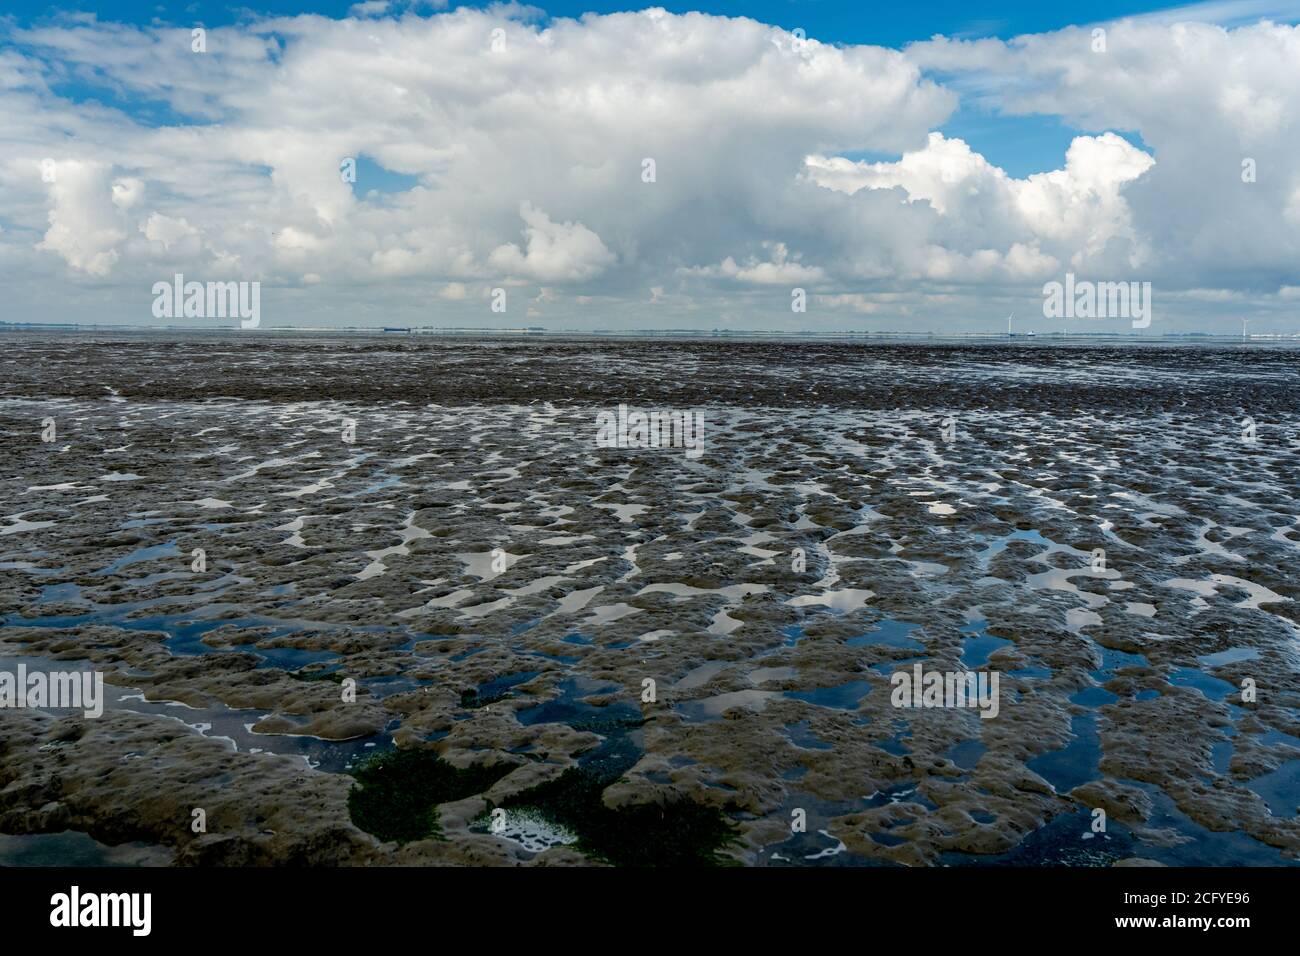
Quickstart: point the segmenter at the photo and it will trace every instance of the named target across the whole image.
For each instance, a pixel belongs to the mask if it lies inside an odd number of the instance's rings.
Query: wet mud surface
[[[0,708],[0,857],[29,863],[67,846],[114,863],[561,865],[637,861],[638,846],[683,842],[664,858],[732,861],[746,865],[1281,864],[1300,860],[1300,511],[1300,351],[1278,348],[948,346],[718,341],[624,341],[7,333],[0,340],[0,669],[99,670],[109,683],[105,715]],[[424,838],[382,840],[348,812],[358,766],[392,748],[424,749],[486,788],[441,802]],[[705,451],[597,448],[596,415],[623,402],[644,410],[702,410]],[[893,707],[890,674],[918,663],[934,671],[997,671],[1000,710]],[[193,809],[205,810],[206,833],[192,832]]]

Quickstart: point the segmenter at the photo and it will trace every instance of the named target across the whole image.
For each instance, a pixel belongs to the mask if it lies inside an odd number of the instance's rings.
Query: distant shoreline
[[[894,344],[970,343],[1128,345],[1175,344],[1207,344],[1300,345],[1300,333],[1217,334],[1193,332],[1155,334],[1064,332],[1007,333],[997,332],[892,332],[874,330],[798,331],[657,329],[597,330],[490,327],[353,327],[269,326],[253,331],[231,326],[176,326],[0,322],[0,332],[48,333],[81,332],[124,334],[232,335],[242,336],[299,335],[453,338],[495,338],[563,340],[584,339],[763,340],[805,341],[869,341]]]

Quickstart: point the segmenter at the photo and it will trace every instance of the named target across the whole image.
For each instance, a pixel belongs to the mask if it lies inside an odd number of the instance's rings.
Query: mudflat
[[[39,859],[37,841],[83,834],[114,857],[187,864],[585,863],[1218,865],[1294,863],[1300,856],[1300,516],[1300,349],[1276,347],[901,344],[719,340],[64,332],[0,335],[0,669],[96,670],[108,684],[102,717],[38,707],[0,709],[0,843]],[[703,449],[598,446],[597,420],[618,407],[702,415]],[[996,672],[997,708],[899,705],[892,677]]]

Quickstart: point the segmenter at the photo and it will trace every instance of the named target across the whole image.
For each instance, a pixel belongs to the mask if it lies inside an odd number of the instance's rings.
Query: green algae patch
[[[735,827],[719,809],[684,799],[611,808],[602,803],[602,792],[622,774],[610,775],[611,765],[622,761],[610,761],[604,765],[573,767],[559,777],[506,799],[503,807],[532,811],[574,833],[578,838],[575,848],[595,858],[616,865],[646,867],[685,867],[725,865],[733,862],[721,854],[724,849],[739,840]]]
[[[369,758],[353,771],[357,782],[348,793],[348,808],[352,823],[385,842],[405,843],[428,838],[442,838],[438,822],[438,805],[482,793],[515,768],[512,764],[458,768],[428,750],[410,749],[385,752]]]

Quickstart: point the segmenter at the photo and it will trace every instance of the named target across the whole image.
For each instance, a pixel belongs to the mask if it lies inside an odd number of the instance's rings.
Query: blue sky
[[[658,5],[672,12],[699,11],[728,16],[746,16],[790,30],[802,27],[810,37],[832,42],[897,46],[934,35],[1011,37],[1019,34],[1045,32],[1068,25],[1116,18],[1170,8],[1175,4],[1137,0],[1112,0],[1064,5],[1034,1],[973,3],[969,0],[919,0],[885,3],[862,0],[811,0],[724,2],[705,0],[698,2],[622,3],[597,0],[573,1],[536,3],[551,16],[577,17],[586,12],[606,13]],[[143,24],[159,19],[175,23],[200,22],[208,27],[237,22],[248,10],[277,15],[316,13],[337,18],[348,15],[350,0],[256,0],[242,5],[201,1],[152,3],[103,0],[94,4],[48,2],[44,0],[7,0],[4,12],[26,23],[47,16],[51,10],[85,10],[97,13],[102,20]],[[483,7],[488,5],[452,3],[449,8],[465,6]]]

